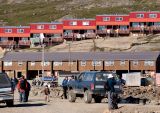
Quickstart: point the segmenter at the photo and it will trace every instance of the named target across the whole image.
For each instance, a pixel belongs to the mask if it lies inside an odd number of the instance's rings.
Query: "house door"
[[[17,72],[17,78],[23,77],[22,76],[22,72]]]

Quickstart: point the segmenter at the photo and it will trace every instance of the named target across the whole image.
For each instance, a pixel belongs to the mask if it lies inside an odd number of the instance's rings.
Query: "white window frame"
[[[17,29],[17,33],[24,33],[24,29]]]
[[[126,64],[126,61],[125,60],[121,60],[120,63],[121,67],[122,66]]]
[[[90,22],[88,21],[83,21],[82,24],[84,26],[89,26],[90,24]]]
[[[110,21],[110,17],[103,17],[103,21]]]
[[[12,66],[12,61],[5,61],[4,64],[4,66]]]
[[[136,18],[144,18],[144,14],[136,14]]]
[[[51,25],[50,24],[49,29],[57,29],[57,25]]]
[[[114,66],[114,63],[116,62],[112,61],[105,61],[105,66]]]
[[[30,64],[31,66],[35,66],[35,62],[31,61],[33,62],[30,62]]]
[[[18,62],[18,66],[22,66],[23,64],[23,62]]]
[[[62,66],[64,64],[61,62],[53,62],[53,66]]]
[[[133,62],[133,66],[135,66],[139,65],[139,61],[135,60],[136,61],[131,61]]]
[[[44,25],[37,25],[37,29],[44,29]]]
[[[69,24],[69,25],[74,26],[78,25],[77,24],[77,21],[71,21]]]
[[[101,66],[102,65],[102,61],[92,61],[92,66]]]
[[[68,64],[69,66],[75,64],[73,63],[75,62],[72,61],[68,62]]]
[[[86,66],[86,61],[81,61],[80,64],[82,66]]]
[[[117,17],[116,16],[115,21],[123,21],[123,17]]]
[[[12,29],[5,29],[5,33],[12,33]]]
[[[50,64],[50,62],[46,61],[42,62],[41,61],[41,66],[49,66]]]
[[[149,14],[149,18],[157,18],[157,14]]]
[[[144,62],[144,66],[154,66],[155,65],[155,61],[151,61],[147,60],[145,61]]]

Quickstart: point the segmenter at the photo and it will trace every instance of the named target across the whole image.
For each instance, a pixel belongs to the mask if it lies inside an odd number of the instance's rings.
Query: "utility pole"
[[[44,44],[42,44],[42,76],[44,76]]]
[[[71,43],[69,43],[69,58],[70,68],[70,72],[71,70]]]

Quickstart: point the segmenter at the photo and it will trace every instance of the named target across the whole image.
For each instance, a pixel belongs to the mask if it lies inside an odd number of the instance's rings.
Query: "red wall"
[[[35,23],[34,24],[30,24],[30,28],[34,30],[36,30],[38,25],[44,25],[44,29],[47,30],[52,30],[54,29],[50,29],[49,26],[52,25],[56,25],[57,26],[56,29],[53,30],[62,30],[63,28],[63,24],[50,24],[52,23],[45,24],[41,23],[43,24],[36,23],[38,24]],[[42,30],[43,30],[43,29],[42,28]]]
[[[139,14],[144,14],[144,18],[149,18],[149,14],[157,14],[157,18],[160,18],[160,12],[131,12],[130,14],[130,18],[136,18],[136,15]]]
[[[18,27],[20,28],[7,27],[6,28],[4,27],[2,28],[0,28],[0,33],[5,33],[5,29],[12,29],[12,33],[17,33],[17,29],[24,29],[24,33],[30,33],[30,28],[28,27],[29,28]],[[22,32],[21,34],[23,34]]]
[[[118,22],[129,21],[129,15],[97,15],[96,17],[96,21],[103,22],[103,18],[106,17],[110,17],[110,21],[113,22]],[[116,17],[123,17],[123,21],[118,21],[114,20],[117,18]]]
[[[80,20],[76,19],[72,19],[70,20],[64,20],[63,23],[64,26],[73,26],[69,24],[71,23],[69,22],[75,22],[76,21],[77,22],[77,26],[85,26],[81,23],[88,21],[89,21],[89,26],[96,26],[96,20],[92,20],[91,18],[91,20],[87,19],[82,20],[78,19]]]

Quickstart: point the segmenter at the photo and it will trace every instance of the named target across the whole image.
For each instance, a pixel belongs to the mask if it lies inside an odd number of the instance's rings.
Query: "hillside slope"
[[[117,14],[126,14],[132,11],[147,11],[151,10],[155,11],[155,10],[159,11],[160,9],[160,0],[34,0],[36,1],[30,0],[0,0],[0,24],[11,25],[27,25],[28,23],[35,22],[48,22],[58,20],[64,17],[65,19],[66,17],[73,18],[94,18],[96,14],[104,14],[108,13]]]

